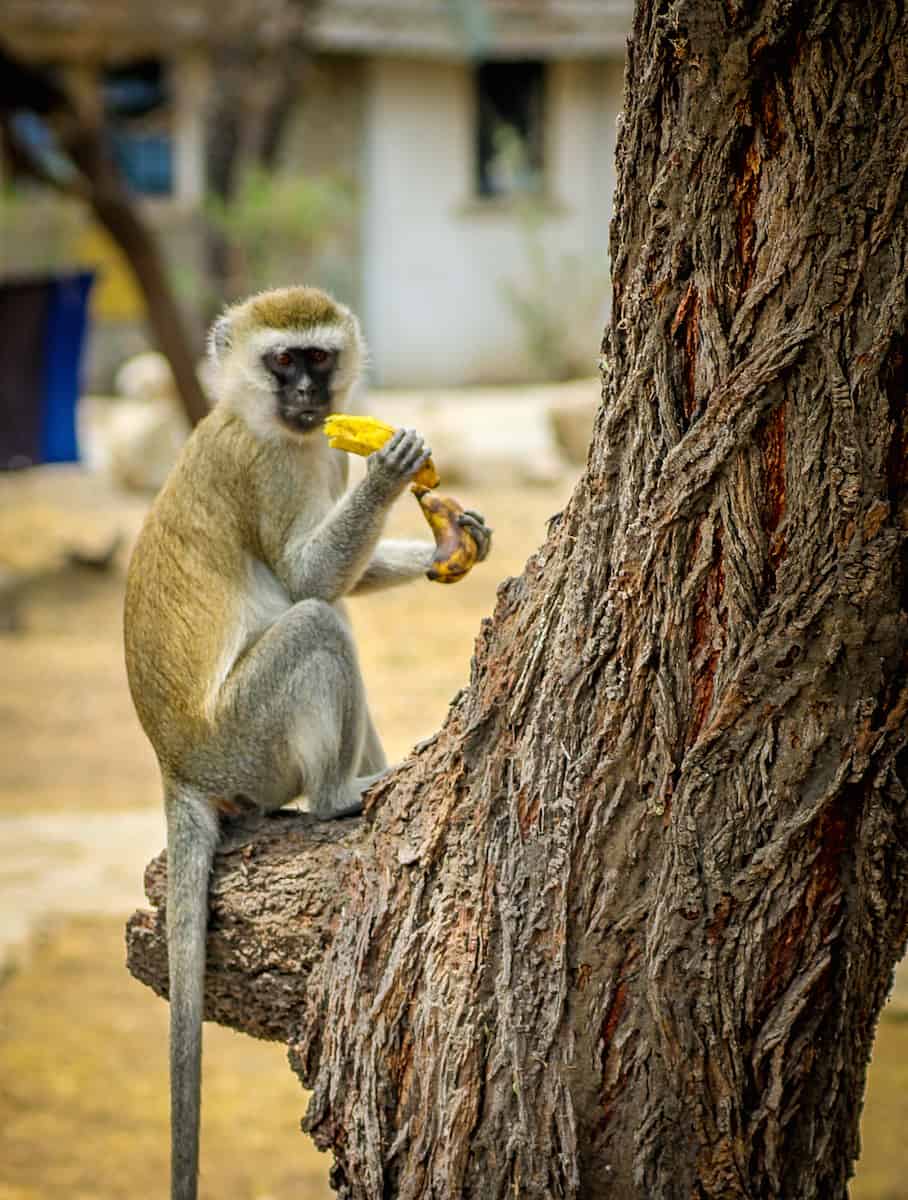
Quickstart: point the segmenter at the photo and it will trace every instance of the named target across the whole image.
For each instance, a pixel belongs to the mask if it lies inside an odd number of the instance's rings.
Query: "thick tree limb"
[[[271,818],[246,821],[226,830],[212,881],[206,1016],[261,1038],[290,1041],[296,1031],[311,972],[318,967],[333,936],[346,899],[342,887],[351,860],[368,836],[363,820],[318,823],[302,813],[283,812]],[[128,966],[132,973],[160,995],[168,996],[166,933],[166,854],[160,855],[147,868],[145,886],[154,910],[135,913],[128,926]],[[269,894],[271,885],[281,879],[281,890]]]

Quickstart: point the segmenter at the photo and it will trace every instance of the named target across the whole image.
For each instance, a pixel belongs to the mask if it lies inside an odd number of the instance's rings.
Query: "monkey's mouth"
[[[321,428],[328,414],[327,408],[319,408],[281,408],[280,415],[282,422],[290,429],[296,432],[309,432]]]

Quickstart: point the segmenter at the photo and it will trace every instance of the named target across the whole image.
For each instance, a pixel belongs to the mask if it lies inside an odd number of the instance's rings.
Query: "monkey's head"
[[[265,436],[280,432],[303,435],[318,431],[329,413],[343,410],[349,390],[358,378],[365,351],[357,320],[347,308],[319,289],[300,286],[260,293],[231,308],[213,324],[209,339],[209,354],[215,372],[217,397],[244,417],[251,429]]]

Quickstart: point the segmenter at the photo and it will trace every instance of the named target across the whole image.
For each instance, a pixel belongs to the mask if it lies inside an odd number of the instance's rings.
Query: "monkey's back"
[[[146,519],[132,555],[127,578],[124,627],[128,679],[137,713],[164,769],[176,773],[188,753],[206,737],[209,727],[208,702],[214,677],[237,620],[236,605],[249,555],[257,552],[250,487],[241,441],[249,435],[233,415],[218,407],[195,429]]]

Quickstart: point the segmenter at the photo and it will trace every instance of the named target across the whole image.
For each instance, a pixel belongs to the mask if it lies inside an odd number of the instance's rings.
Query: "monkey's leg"
[[[265,810],[275,809],[304,792],[314,813],[325,818],[353,815],[362,811],[362,793],[376,777],[358,777],[369,725],[365,694],[352,637],[341,615],[330,605],[318,600],[303,600],[283,614],[242,657],[225,684],[217,709],[221,768],[234,793],[243,793]]]

